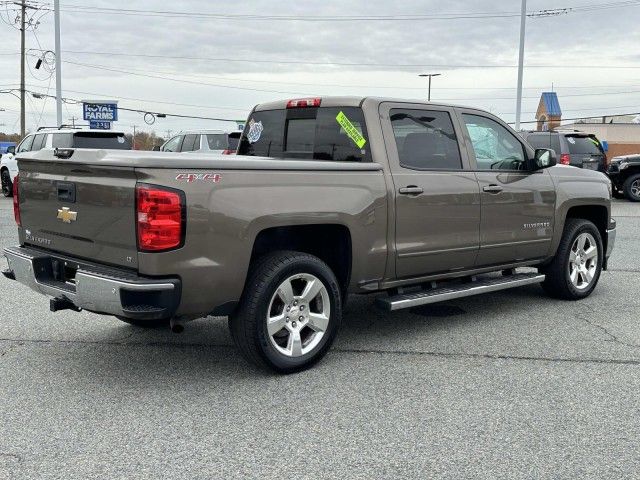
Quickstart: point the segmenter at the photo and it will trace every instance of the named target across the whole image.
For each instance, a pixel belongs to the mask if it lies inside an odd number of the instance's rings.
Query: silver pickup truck
[[[394,310],[535,283],[554,296],[571,300],[583,299],[593,291],[615,243],[615,223],[610,214],[611,184],[603,173],[556,165],[553,150],[534,150],[501,120],[482,110],[413,101],[373,98],[332,97],[282,101],[256,106],[248,118],[236,156],[182,155],[160,152],[57,149],[18,156],[20,173],[15,182],[14,207],[21,245],[4,250],[9,265],[4,275],[50,297],[50,310],[72,309],[112,315],[137,326],[171,325],[178,332],[189,319],[210,315],[228,316],[232,337],[244,356],[259,365],[281,372],[292,372],[312,365],[327,352],[338,331],[347,294],[382,292],[376,300],[383,309]]]

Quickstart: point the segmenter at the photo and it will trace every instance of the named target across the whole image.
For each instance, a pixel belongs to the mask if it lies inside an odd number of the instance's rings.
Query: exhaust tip
[[[176,320],[172,319],[170,321],[170,327],[171,331],[175,334],[179,334],[183,332],[184,330],[184,324]]]

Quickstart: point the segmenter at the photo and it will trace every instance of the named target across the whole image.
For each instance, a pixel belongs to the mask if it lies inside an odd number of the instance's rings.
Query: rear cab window
[[[259,156],[290,159],[359,162],[370,162],[371,160],[366,127],[362,110],[357,107],[302,107],[272,110],[256,111],[251,114],[240,140],[238,155]]]

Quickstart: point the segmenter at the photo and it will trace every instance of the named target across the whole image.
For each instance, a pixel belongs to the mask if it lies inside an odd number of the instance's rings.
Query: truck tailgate
[[[135,213],[135,169],[131,167],[88,165],[61,161],[57,162],[28,160],[19,163],[19,191],[22,232],[24,244],[47,249],[77,257],[91,259],[104,263],[137,269],[137,247]]]

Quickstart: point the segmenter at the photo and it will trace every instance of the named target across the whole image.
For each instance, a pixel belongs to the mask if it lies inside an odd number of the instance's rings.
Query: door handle
[[[503,187],[499,186],[499,185],[492,184],[483,187],[483,191],[488,193],[497,194],[503,191]]]
[[[411,195],[417,195],[423,193],[423,188],[414,185],[410,185],[410,186],[400,188],[399,191],[400,194]]]

